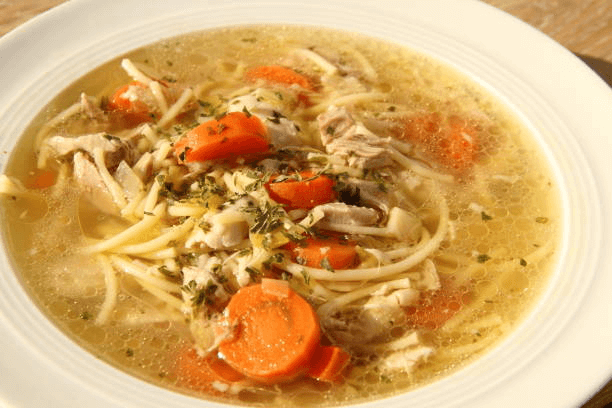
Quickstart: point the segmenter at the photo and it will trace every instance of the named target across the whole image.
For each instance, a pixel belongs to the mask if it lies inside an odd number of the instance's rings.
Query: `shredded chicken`
[[[73,157],[74,169],[74,176],[78,186],[82,192],[82,196],[102,212],[115,215],[119,215],[119,209],[115,203],[112,195],[103,180],[96,166],[88,159],[84,153],[80,152],[76,152]]]
[[[104,159],[108,168],[114,168],[123,160],[131,162],[131,154],[132,150],[128,143],[107,133],[102,132],[75,137],[54,136],[45,141],[45,147],[49,149],[57,156],[65,156],[78,151],[85,151],[92,157],[96,148],[100,148],[104,153]]]
[[[317,117],[322,142],[327,153],[337,155],[344,158],[349,166],[361,168],[378,168],[393,164],[389,154],[390,138],[381,138],[370,131],[361,123],[355,121],[350,113],[343,107],[330,106],[327,111]]]
[[[369,208],[352,205],[348,205],[344,203],[328,203],[317,206],[318,210],[322,211],[324,215],[323,220],[330,223],[333,223],[349,225],[360,225],[364,226],[373,225],[378,222],[379,215],[376,210]]]

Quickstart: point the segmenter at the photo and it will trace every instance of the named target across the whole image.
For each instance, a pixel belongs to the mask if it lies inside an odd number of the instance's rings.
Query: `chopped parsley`
[[[283,225],[282,216],[284,218],[285,212],[281,205],[273,205],[269,202],[266,202],[263,208],[253,207],[244,209],[255,214],[254,224],[250,227],[250,232],[255,233],[264,234],[272,232],[279,228]]]
[[[489,255],[485,254],[479,254],[477,257],[477,262],[482,263],[484,263],[491,259]]]
[[[218,286],[210,279],[204,287],[200,287],[195,280],[190,280],[189,282],[181,287],[181,290],[190,295],[190,300],[193,306],[197,308],[203,305],[210,305],[214,303],[213,298]]]
[[[301,272],[301,274],[303,278],[306,285],[309,285],[310,283],[310,275],[305,271],[307,270],[302,269]]]
[[[326,257],[325,257],[321,260],[320,265],[321,267],[331,272],[334,272],[334,270],[330,263],[328,258]]]

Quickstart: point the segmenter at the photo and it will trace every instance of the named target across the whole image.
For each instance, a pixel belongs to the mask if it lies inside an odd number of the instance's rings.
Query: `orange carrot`
[[[339,347],[335,346],[320,346],[315,353],[312,364],[306,375],[320,381],[336,383],[340,382],[350,362],[350,355]]]
[[[110,98],[107,108],[113,116],[113,119],[126,127],[133,127],[142,123],[152,121],[155,117],[154,113],[150,111],[149,106],[144,102],[137,100],[131,100],[128,98],[124,97],[130,86],[145,88],[145,85],[137,81],[133,81],[117,89]]]
[[[176,156],[180,162],[186,162],[203,161],[217,159],[225,159],[248,154],[265,153],[269,148],[269,143],[266,137],[267,131],[261,120],[254,116],[248,115],[242,112],[232,112],[217,120],[211,120],[201,124],[188,132],[184,137],[175,143],[174,148]]]
[[[294,261],[304,265],[312,267],[336,270],[347,269],[356,266],[359,261],[358,253],[354,244],[350,243],[343,243],[336,239],[332,238],[326,239],[312,238],[308,238],[298,244],[292,242],[285,245],[284,248],[292,251]]]
[[[303,171],[285,180],[277,182],[278,176],[272,177],[270,182],[265,185],[272,199],[278,203],[287,205],[288,208],[293,209],[297,208],[310,209],[318,205],[330,202],[336,198],[336,194],[334,190],[334,181],[330,178],[324,175],[317,175],[311,171]]]
[[[416,328],[421,328],[434,330],[441,327],[460,310],[466,302],[468,295],[466,290],[447,288],[443,288],[424,297],[420,300],[416,306],[407,307],[407,312],[408,324]]]
[[[286,297],[264,291],[260,283],[240,289],[231,299],[226,309],[229,324],[235,328],[234,335],[220,343],[219,351],[229,365],[246,376],[262,383],[273,384],[291,380],[305,373],[307,370],[319,343],[320,335],[320,328],[317,315],[311,305],[290,288]]]
[[[407,120],[405,124],[404,134],[406,138],[420,145],[435,160],[445,167],[460,173],[471,168],[476,161],[479,149],[478,128],[455,115],[449,117],[444,120],[438,112],[414,117]]]
[[[260,66],[252,68],[246,72],[246,79],[253,82],[260,79],[264,80],[271,83],[286,86],[297,85],[309,91],[313,91],[314,87],[311,81],[308,77],[297,72],[292,69],[277,65],[271,65],[269,66]]]
[[[215,394],[221,394],[213,385],[216,383],[229,384],[244,380],[244,376],[235,370],[214,354],[210,354],[204,357],[198,355],[194,348],[187,348],[181,352],[177,360],[177,375],[179,382],[189,385],[191,388]]]
[[[55,184],[56,174],[54,171],[48,170],[42,170],[44,171],[37,170],[35,173],[26,184],[28,188],[37,189],[42,189],[47,188]]]

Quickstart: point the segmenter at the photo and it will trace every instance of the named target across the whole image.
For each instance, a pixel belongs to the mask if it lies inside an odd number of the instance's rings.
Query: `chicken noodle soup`
[[[70,86],[40,113],[19,144],[1,181],[5,235],[22,280],[41,309],[82,346],[125,371],[163,387],[208,399],[243,404],[342,405],[401,393],[450,374],[493,347],[519,323],[541,291],[552,269],[560,231],[558,194],[546,162],[529,134],[500,103],[455,71],[411,50],[356,35],[316,28],[252,26],[195,33],[147,46],[102,66]]]

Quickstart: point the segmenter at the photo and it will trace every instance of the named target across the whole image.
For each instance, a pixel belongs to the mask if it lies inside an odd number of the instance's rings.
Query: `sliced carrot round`
[[[201,124],[190,131],[174,145],[175,153],[180,162],[189,162],[219,159],[225,159],[238,156],[266,152],[269,148],[269,143],[266,138],[267,130],[259,118],[240,112],[232,112],[217,120],[211,120]]]
[[[334,189],[334,181],[330,178],[324,175],[317,175],[311,171],[301,171],[299,175],[300,180],[294,179],[289,179],[278,182],[273,181],[278,177],[274,177],[265,186],[273,200],[281,204],[285,204],[290,208],[294,208],[311,209],[318,205],[324,204],[335,200],[336,196]]]
[[[228,364],[246,376],[263,383],[272,384],[291,380],[303,374],[307,369],[320,340],[320,328],[317,315],[311,305],[290,288],[286,296],[279,296],[263,289],[261,283],[240,289],[232,298],[227,306],[228,320],[235,329],[234,336],[220,343],[219,351]]]
[[[312,364],[306,375],[321,381],[336,383],[340,382],[350,362],[350,355],[345,351],[339,347],[335,346],[320,346],[315,353]]]
[[[320,268],[337,270],[346,269],[356,266],[359,261],[359,257],[355,244],[341,242],[333,238],[324,239],[316,238],[308,238],[298,244],[292,242],[285,245],[285,248],[292,251],[293,260],[305,266]]]
[[[277,65],[271,65],[267,66],[260,66],[252,68],[246,72],[246,78],[251,81],[255,81],[259,79],[262,79],[269,82],[285,86],[297,85],[305,89],[310,91],[314,90],[314,86],[308,77],[297,72],[290,68]]]
[[[187,385],[193,389],[204,391],[214,394],[222,394],[214,386],[215,382],[225,384],[229,384],[243,380],[244,376],[235,370],[225,362],[213,354],[203,357],[198,355],[195,349],[190,347],[182,351],[177,360],[177,377],[179,382]]]
[[[470,169],[477,162],[479,150],[478,127],[455,115],[444,118],[438,113],[431,113],[413,117],[406,120],[404,128],[404,137],[420,145],[431,158],[447,168],[460,173]]]
[[[137,81],[133,81],[117,89],[110,98],[107,108],[114,116],[115,121],[119,122],[126,127],[132,127],[145,122],[149,122],[154,119],[154,115],[147,104],[141,101],[134,100],[124,97],[124,94],[128,91],[130,87],[145,87],[145,85]]]
[[[443,288],[421,299],[416,305],[406,308],[407,314],[408,324],[416,328],[420,328],[433,330],[441,327],[461,309],[468,300],[468,294],[466,290]]]
[[[42,189],[47,188],[55,184],[56,179],[57,175],[56,172],[49,170],[36,170],[32,177],[28,180],[27,185],[28,188],[38,189]]]

